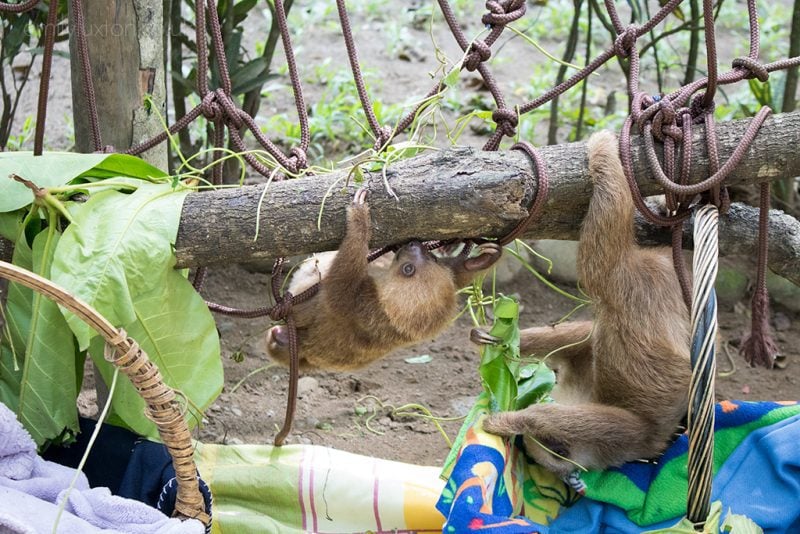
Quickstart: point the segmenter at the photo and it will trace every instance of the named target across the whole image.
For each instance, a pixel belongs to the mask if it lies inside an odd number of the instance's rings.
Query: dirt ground
[[[383,458],[428,465],[441,465],[450,448],[430,419],[392,415],[392,409],[408,404],[420,404],[443,419],[464,416],[481,388],[477,371],[479,355],[467,338],[472,322],[464,315],[437,339],[399,351],[361,371],[350,373],[312,372],[303,377],[294,428],[287,442],[317,444]],[[264,349],[264,335],[269,320],[248,320],[217,316],[227,383],[221,396],[208,411],[197,437],[205,442],[270,444],[284,417],[288,372],[281,367],[271,367]],[[427,73],[436,67],[428,28],[403,25],[410,3],[400,3],[383,17],[364,12],[355,16],[353,24],[362,63],[378,75],[371,78],[374,98],[388,103],[404,101],[410,95],[423,95],[433,83]],[[718,399],[797,399],[800,395],[800,314],[773,306],[773,328],[789,364],[785,370],[751,369],[733,350],[736,372],[717,378]],[[299,0],[291,15],[302,79],[314,79],[314,70],[330,58],[326,68],[336,71],[347,65],[335,11],[318,17],[313,10],[325,3]],[[211,270],[203,295],[210,300],[244,308],[263,306],[269,292],[269,275],[231,266]],[[521,273],[498,288],[506,294],[518,294],[522,304],[521,325],[540,325],[556,321],[572,309],[571,302],[551,291],[529,274]],[[492,60],[492,68],[515,104],[534,70],[520,77],[519,66],[527,61],[542,64],[542,59],[519,39],[506,42],[504,37],[494,49],[503,48]],[[67,60],[56,58],[47,143],[51,149],[70,146],[70,99]],[[735,344],[749,327],[746,305],[727,306],[720,313],[721,332],[724,338]],[[266,97],[260,117],[287,112],[293,117],[291,96],[285,75],[278,80],[288,86]],[[589,101],[596,113],[608,105],[609,88],[623,89],[625,81],[602,74]],[[439,24],[433,33],[439,46],[452,58],[460,57],[453,41]],[[34,112],[36,98],[30,94],[21,102],[18,123]],[[306,83],[306,98],[310,103],[324,91],[324,83]],[[461,422],[454,420],[441,422],[449,437],[454,437]],[[556,36],[543,42],[559,54],[564,41]],[[460,143],[480,146],[483,140],[469,131]],[[480,11],[473,16],[467,34],[472,36],[479,30]],[[472,75],[464,75],[459,87],[465,90],[474,84]],[[431,357],[426,363],[411,363],[407,359],[425,354]],[[258,16],[247,24],[264,29],[265,18]],[[729,366],[723,353],[718,364],[723,372]],[[536,21],[536,12],[531,5],[530,21]],[[547,130],[545,120],[535,131]]]

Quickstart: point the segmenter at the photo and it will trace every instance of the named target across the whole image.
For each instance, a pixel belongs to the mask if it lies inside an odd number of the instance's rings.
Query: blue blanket
[[[466,424],[464,444],[455,463],[448,467],[449,481],[436,507],[448,518],[443,531],[456,533],[476,531],[500,534],[539,532],[545,534],[629,533],[672,526],[685,516],[687,435],[681,436],[656,463],[632,463],[608,471],[587,473],[582,476],[586,497],[581,497],[572,488],[529,461],[516,446],[482,432],[480,422],[487,412],[486,405],[478,404]],[[716,406],[714,479],[712,501],[721,501],[723,519],[728,512],[747,516],[769,533],[800,533],[800,408],[796,403],[759,403],[726,401]]]

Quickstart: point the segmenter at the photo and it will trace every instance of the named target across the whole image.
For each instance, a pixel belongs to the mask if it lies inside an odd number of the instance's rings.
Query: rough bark
[[[432,239],[475,236],[498,237],[508,233],[527,213],[537,187],[527,156],[516,151],[490,153],[468,148],[456,148],[426,154],[391,166],[386,174],[399,200],[386,194],[380,173],[371,175],[367,182],[373,222],[373,247],[415,238]],[[346,183],[346,171],[331,174],[273,183],[265,194],[263,185],[190,194],[184,205],[176,249],[179,267],[243,262],[336,249],[345,229],[344,211],[356,186]],[[585,143],[576,143],[541,147],[550,180],[550,192],[541,220],[527,232],[527,238],[575,239],[592,191],[586,176],[587,160]],[[752,183],[800,175],[800,112],[769,117],[740,166],[729,176],[728,183]],[[634,137],[633,156],[637,179],[645,195],[660,193],[660,188],[648,171],[641,139]],[[726,161],[750,120],[718,124],[720,157]],[[697,157],[692,174],[694,182],[707,176],[707,155],[700,131],[693,141],[693,150]],[[784,276],[797,280],[791,272],[789,258],[800,254],[793,236],[772,235],[772,239],[790,239],[779,248],[786,250]],[[742,244],[735,233],[722,239]],[[263,194],[263,203],[259,216],[257,206]],[[745,232],[737,227],[731,226],[732,232]],[[256,238],[257,220],[260,228]]]
[[[769,268],[775,273],[800,286],[800,222],[793,217],[779,210],[770,210],[769,225]],[[755,257],[757,253],[758,235],[758,209],[744,204],[734,203],[727,215],[719,217],[719,247],[721,255],[738,255]],[[637,238],[642,245],[667,245],[670,241],[670,233],[649,224],[637,213]],[[684,227],[684,248],[693,249],[692,224],[689,220]]]
[[[166,117],[166,92],[164,50],[164,8],[159,0],[88,0],[83,3],[87,41],[97,104],[102,142],[122,151],[163,131],[162,117]],[[74,36],[76,31],[70,27],[70,47],[72,76],[73,112],[77,150],[81,152],[93,152],[89,130],[88,109],[83,90],[80,62]],[[144,153],[142,157],[159,168],[167,169],[167,146],[163,144]],[[153,106],[144,104],[145,95],[150,95]],[[71,26],[75,17],[70,16]]]

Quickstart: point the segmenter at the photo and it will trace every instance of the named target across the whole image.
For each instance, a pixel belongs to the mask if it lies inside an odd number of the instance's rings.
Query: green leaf
[[[443,78],[443,84],[447,87],[452,87],[456,85],[458,81],[460,74],[460,68],[455,67]]]
[[[187,397],[190,416],[188,420],[190,427],[194,427],[201,419],[197,410],[204,411],[221,392],[223,384],[223,374],[217,330],[212,316],[202,298],[179,272],[170,268],[162,284],[148,293],[135,296],[132,302],[139,319],[123,326],[130,337],[135,340],[158,367],[166,384],[182,392]],[[128,379],[119,381],[112,402],[113,412],[116,416],[112,421],[120,422],[138,434],[153,437],[157,436],[156,427],[144,414],[144,402]],[[107,384],[111,383],[114,367],[103,358],[104,344],[100,338],[94,338],[89,353]]]
[[[529,365],[520,370],[521,379],[518,384],[518,388],[517,397],[515,403],[515,409],[519,410],[533,404],[547,401],[550,393],[555,385],[555,373],[551,370],[543,363],[538,363]]]
[[[124,154],[106,154],[104,159],[99,163],[81,174],[79,177],[84,178],[95,178],[104,179],[118,177],[123,177],[136,178],[151,181],[164,181],[162,179],[169,177],[167,173],[145,161],[135,156]]]
[[[247,92],[253,89],[259,88],[268,80],[268,66],[263,58],[258,57],[234,69],[230,74],[232,86],[232,94],[239,95]]]
[[[53,279],[96,309],[116,326],[124,328],[141,346],[160,369],[166,383],[184,393],[190,404],[204,410],[222,390],[222,375],[219,342],[213,318],[204,302],[181,273],[174,269],[175,260],[172,248],[176,237],[182,203],[186,193],[172,191],[168,184],[144,184],[130,195],[108,190],[95,195],[75,213],[75,223],[68,227],[58,246],[53,266]],[[129,427],[140,434],[154,436],[155,428],[143,414],[143,403],[130,384],[124,381],[112,400],[114,413]],[[97,334],[72,314],[65,311],[68,323],[83,350]],[[102,344],[98,338],[92,345],[90,352],[104,377],[110,381],[111,367],[102,359]]]
[[[510,410],[514,408],[517,395],[517,386],[519,366],[519,352],[518,303],[509,297],[501,296],[495,301],[495,323],[490,331],[490,335],[500,338],[501,342],[495,345],[488,345],[483,348],[479,371],[485,388],[490,396],[492,410]]]
[[[428,363],[432,361],[432,357],[426,353],[425,355],[421,355],[413,357],[405,358],[404,361],[410,364],[421,364]]]
[[[65,185],[77,177],[87,177],[106,178],[112,176],[126,176],[147,179],[151,177],[164,177],[165,173],[136,157],[122,154],[84,154],[51,152],[38,156],[33,156],[32,152],[1,152],[0,157],[0,212],[13,211],[33,203],[33,192],[24,185],[9,178],[10,173],[16,174],[32,182],[42,189]]]
[[[13,211],[15,212],[0,213],[0,235],[10,241],[15,242],[21,229],[21,224],[25,214],[21,211]]]
[[[56,303],[39,293],[17,284],[10,284],[7,313],[13,346],[6,344],[2,347],[0,393],[0,399],[15,410],[18,418],[39,445],[63,435],[65,429],[77,433],[78,423],[75,401],[78,391],[75,344],[65,320]],[[24,239],[16,242],[14,263],[29,269],[46,278],[50,276],[52,257],[59,235],[53,227],[35,236],[32,251]]]
[[[145,184],[131,195],[108,190],[95,194],[84,204],[73,211],[75,222],[68,227],[58,247],[53,267],[53,280],[92,306],[115,325],[125,325],[136,321],[136,311],[133,302],[133,295],[145,294],[165,283],[165,274],[175,263],[172,250],[176,235],[180,211],[186,192],[172,192],[168,185]],[[96,333],[73,314],[68,314],[68,321],[78,340],[80,349],[85,350]]]
[[[721,507],[721,501],[715,501],[711,503],[709,514],[703,527],[702,534],[718,534],[720,529]],[[641,534],[697,534],[693,524],[689,519],[685,517],[671,527],[660,529],[645,531]]]

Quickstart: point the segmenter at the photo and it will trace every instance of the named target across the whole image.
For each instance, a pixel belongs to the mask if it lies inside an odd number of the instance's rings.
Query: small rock
[[[776,331],[786,331],[790,329],[792,325],[791,319],[785,314],[780,312],[776,312],[773,316],[773,321],[774,327]]]
[[[233,321],[224,319],[218,319],[216,323],[218,332],[223,335],[231,331],[235,326]]]
[[[319,388],[319,383],[317,379],[309,376],[304,376],[306,377],[301,377],[298,381],[298,396],[303,397]]]
[[[230,412],[236,417],[241,417],[243,414],[242,410],[236,407],[231,407]]]
[[[217,413],[222,411],[222,407],[218,404],[214,403],[216,404],[212,404],[209,408],[209,411],[213,413]]]
[[[317,425],[320,424],[320,420],[318,418],[311,416],[300,420],[298,425],[305,428],[316,428]]]

